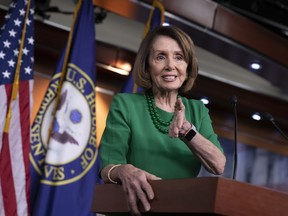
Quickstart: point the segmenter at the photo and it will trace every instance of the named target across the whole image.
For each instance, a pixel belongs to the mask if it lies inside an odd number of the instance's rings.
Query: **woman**
[[[188,99],[179,95],[191,90],[198,73],[198,68],[195,55],[193,42],[188,35],[178,28],[170,26],[168,27],[158,27],[147,35],[141,44],[135,62],[133,73],[136,84],[144,89],[143,93],[129,94],[119,94],[115,96],[111,104],[104,133],[101,142],[101,151],[102,165],[101,176],[105,183],[121,183],[127,195],[127,200],[131,213],[135,215],[140,214],[137,204],[138,201],[142,202],[145,211],[151,210],[149,201],[155,197],[151,186],[148,181],[173,178],[191,178],[197,176],[202,164],[210,173],[221,174],[224,170],[226,160],[216,134],[214,133],[208,111],[201,101]]]

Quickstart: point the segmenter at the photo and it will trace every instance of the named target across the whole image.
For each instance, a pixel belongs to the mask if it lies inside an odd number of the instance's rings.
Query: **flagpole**
[[[15,100],[16,100],[19,87],[19,82],[21,63],[23,51],[24,42],[26,34],[26,30],[27,22],[28,17],[30,8],[30,0],[28,0],[27,5],[25,17],[25,22],[23,28],[20,46],[19,54],[18,56],[16,68],[14,80],[12,89],[12,93],[11,97],[9,101],[9,106],[5,122],[4,131],[4,132],[8,133],[9,131],[10,126],[10,122],[12,115],[12,101]]]

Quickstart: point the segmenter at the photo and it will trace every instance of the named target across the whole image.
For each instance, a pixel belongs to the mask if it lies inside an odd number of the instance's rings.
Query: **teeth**
[[[176,79],[176,76],[168,75],[167,76],[163,76],[163,79],[167,81],[172,81]]]

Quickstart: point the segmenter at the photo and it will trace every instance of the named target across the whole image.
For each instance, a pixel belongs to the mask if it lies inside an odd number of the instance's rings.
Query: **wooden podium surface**
[[[155,214],[171,213],[174,214],[203,214],[220,215],[271,216],[288,216],[288,193],[280,192],[266,188],[252,185],[220,177],[199,177],[201,178],[182,179],[164,180],[152,181],[151,184],[155,193],[155,198],[151,203],[151,209],[150,213]],[[125,195],[121,185],[108,184],[96,185],[92,207],[93,212],[105,214],[110,213],[119,213],[128,212]]]

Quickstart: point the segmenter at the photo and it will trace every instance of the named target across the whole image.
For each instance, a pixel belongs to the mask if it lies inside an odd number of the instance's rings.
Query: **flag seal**
[[[44,98],[31,130],[31,152],[30,157],[32,164],[42,178],[41,182],[45,184],[54,185],[62,185],[71,183],[83,177],[90,169],[93,165],[97,157],[98,151],[96,147],[96,124],[95,101],[95,87],[93,82],[85,72],[73,64],[69,64],[67,70],[66,78],[61,89],[61,94],[60,101],[57,108],[48,145],[49,129],[53,119],[52,111],[55,105],[55,101],[60,78],[60,73],[54,75],[48,89],[48,93]]]

